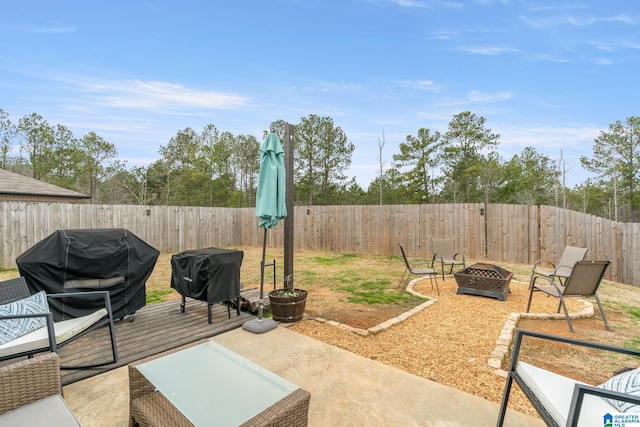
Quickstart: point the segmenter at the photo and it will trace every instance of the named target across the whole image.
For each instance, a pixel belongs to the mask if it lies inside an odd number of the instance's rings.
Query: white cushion
[[[615,376],[606,382],[598,387],[608,390],[636,396],[640,396],[640,368],[634,370],[625,372]],[[604,398],[620,412],[640,412],[640,406],[632,403],[612,399]]]
[[[4,344],[37,329],[44,327],[46,324],[46,316],[34,317],[0,320],[0,344]],[[4,305],[0,305],[0,316],[18,315],[48,313],[49,308],[45,291],[41,291],[30,296]]]
[[[0,425],[4,427],[19,427],[34,426],[63,427],[80,426],[80,424],[64,400],[61,395],[53,395],[0,415]]]
[[[518,362],[516,371],[559,425],[565,425],[570,407],[575,384],[586,384],[534,366],[524,362]],[[581,408],[578,426],[591,426],[602,427],[604,416],[608,414],[618,413],[618,411],[605,400],[597,396],[586,393]]]
[[[55,322],[54,325],[57,345],[63,343],[74,336],[90,327],[101,319],[108,315],[107,309],[103,308],[93,313],[85,316],[59,322]],[[46,348],[49,344],[47,328],[43,327],[20,337],[8,343],[0,345],[0,357],[4,356],[42,348]]]

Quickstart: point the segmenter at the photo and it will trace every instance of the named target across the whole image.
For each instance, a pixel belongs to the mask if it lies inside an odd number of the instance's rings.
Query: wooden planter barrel
[[[307,295],[306,291],[299,289],[294,289],[296,296],[290,296],[282,295],[286,290],[282,289],[272,291],[269,293],[270,309],[274,320],[284,323],[291,323],[299,321],[303,319]]]

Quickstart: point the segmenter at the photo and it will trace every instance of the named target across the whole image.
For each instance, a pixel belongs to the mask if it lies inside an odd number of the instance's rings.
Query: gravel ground
[[[525,312],[528,298],[528,284],[511,282],[511,293],[503,303],[497,299],[470,295],[456,295],[457,286],[453,277],[448,277],[440,286],[440,296],[435,296],[439,301],[403,322],[377,335],[364,337],[349,331],[311,320],[304,320],[292,326],[292,330],[424,378],[444,384],[497,403],[501,400],[505,380],[494,371],[487,363],[506,320],[511,312]],[[546,313],[555,313],[558,301],[535,293],[531,312]],[[521,412],[536,414],[534,410],[515,386],[510,401],[510,406]],[[414,289],[422,295],[434,295],[428,279],[417,283]],[[583,310],[584,304],[571,299],[568,303],[570,312]],[[552,321],[562,326],[566,328],[564,321]]]

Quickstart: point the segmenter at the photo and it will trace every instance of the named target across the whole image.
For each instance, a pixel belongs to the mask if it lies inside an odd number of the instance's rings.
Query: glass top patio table
[[[298,389],[296,385],[284,379],[213,341],[210,341],[139,365],[136,367],[172,405],[196,426],[220,425],[238,426],[268,408]]]

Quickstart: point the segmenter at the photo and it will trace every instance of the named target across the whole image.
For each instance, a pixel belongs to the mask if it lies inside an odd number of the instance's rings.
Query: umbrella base
[[[253,333],[258,334],[264,333],[276,328],[278,325],[273,319],[269,318],[255,318],[244,323],[242,326],[243,329]]]

